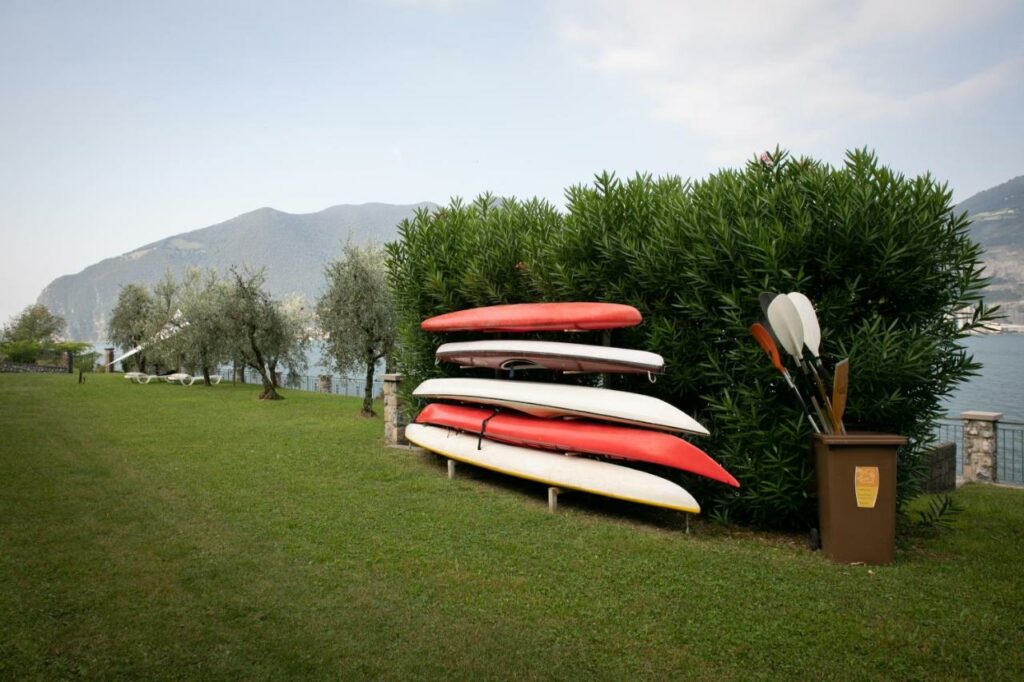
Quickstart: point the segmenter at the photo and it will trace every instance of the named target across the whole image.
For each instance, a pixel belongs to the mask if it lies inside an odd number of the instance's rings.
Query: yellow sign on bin
[[[858,508],[874,508],[876,504],[879,490],[879,483],[880,479],[879,468],[874,466],[857,466],[855,469],[855,489]]]

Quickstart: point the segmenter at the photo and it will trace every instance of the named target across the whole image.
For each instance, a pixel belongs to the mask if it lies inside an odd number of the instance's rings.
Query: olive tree
[[[202,373],[205,385],[209,386],[211,373],[230,355],[230,345],[228,337],[228,323],[224,313],[227,283],[219,279],[215,270],[202,271],[193,267],[187,271],[182,282],[175,292],[175,298],[177,318],[171,318],[180,327],[162,343],[174,357],[179,358],[183,366]]]
[[[176,370],[180,369],[185,362],[179,347],[170,341],[174,336],[186,323],[182,315],[180,298],[181,287],[169,270],[152,286],[153,306],[146,327],[146,336],[149,341],[149,350],[151,358],[155,358],[159,366]]]
[[[395,340],[395,319],[393,302],[387,279],[384,250],[375,245],[361,247],[348,243],[344,248],[341,257],[329,263],[325,269],[327,288],[317,304],[317,312],[321,327],[326,337],[326,351],[339,372],[362,368],[366,374],[361,415],[368,417],[374,416],[372,405],[373,374],[377,363],[391,353]]]
[[[66,321],[61,317],[54,314],[44,305],[36,303],[28,306],[18,315],[12,318],[4,328],[1,337],[3,342],[13,342],[24,341],[42,344],[50,343],[63,332],[66,327]]]
[[[292,372],[304,370],[310,335],[309,314],[300,299],[294,298],[283,302],[274,299],[264,288],[265,278],[264,269],[254,271],[232,268],[224,287],[222,308],[229,353],[259,373],[262,383],[261,400],[276,400],[282,397],[278,392],[277,373],[279,368],[286,367]]]
[[[148,339],[149,330],[155,307],[153,296],[147,288],[139,284],[127,284],[120,291],[108,325],[108,337],[111,342],[125,350],[140,346]],[[146,372],[147,355],[141,351],[130,360],[138,367],[139,371]]]

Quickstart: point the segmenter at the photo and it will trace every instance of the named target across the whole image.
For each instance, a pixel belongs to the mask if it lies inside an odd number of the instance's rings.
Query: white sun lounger
[[[166,375],[151,375],[140,372],[126,372],[124,375],[126,379],[141,384],[147,384],[155,380],[179,385],[190,386],[198,382],[202,383],[203,377],[200,375],[190,375],[186,373],[177,373]],[[210,378],[212,385],[218,385],[224,378],[218,374],[213,374]]]
[[[187,385],[192,385],[196,383],[202,383],[203,379],[202,375],[195,375],[190,377],[189,382],[188,380]],[[222,376],[218,374],[212,374],[210,377],[211,385],[218,385],[222,380]]]

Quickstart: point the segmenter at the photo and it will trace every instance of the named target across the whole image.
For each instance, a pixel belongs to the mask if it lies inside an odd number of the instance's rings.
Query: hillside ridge
[[[373,242],[384,243],[397,237],[397,225],[420,209],[436,207],[434,203],[396,204],[371,202],[362,204],[339,204],[311,213],[290,213],[265,206],[211,225],[190,230],[153,241],[90,265],[78,272],[56,278],[42,290],[37,300],[68,321],[68,337],[98,343],[105,341],[107,320],[122,285],[138,282],[151,285],[168,271],[179,277],[188,267],[213,268],[223,272],[232,266],[267,267],[267,288],[277,296],[299,294],[312,301],[322,288],[323,268],[330,259],[338,256],[345,241],[350,238],[359,243]]]

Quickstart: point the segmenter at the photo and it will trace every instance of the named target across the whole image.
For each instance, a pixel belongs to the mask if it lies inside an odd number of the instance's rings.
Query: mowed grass
[[[955,494],[966,510],[951,531],[912,539],[892,567],[838,566],[805,549],[798,538],[755,534],[700,523],[686,536],[681,516],[578,495],[563,495],[559,515],[547,514],[544,488],[461,467],[450,482],[438,457],[384,448],[381,421],[360,419],[357,400],[288,390],[284,402],[259,403],[255,386],[192,387],[131,385],[119,376],[92,376],[81,386],[71,376],[0,375],[0,678],[374,678],[747,679],[752,677],[901,678],[1019,678],[1024,672],[1024,491],[971,485]]]

